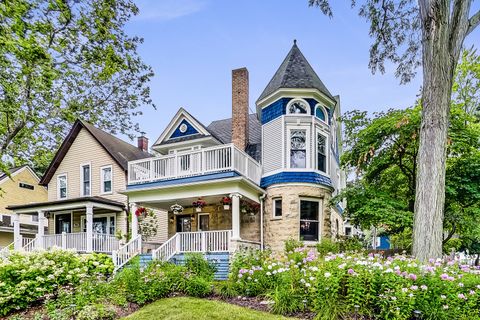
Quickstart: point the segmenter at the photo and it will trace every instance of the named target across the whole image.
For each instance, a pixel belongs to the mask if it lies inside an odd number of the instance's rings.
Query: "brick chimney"
[[[248,70],[245,68],[232,70],[232,143],[240,149],[245,150],[248,142],[249,130],[249,87]]]
[[[138,148],[145,152],[148,152],[148,138],[142,135],[143,136],[138,137],[137,140],[137,144]]]

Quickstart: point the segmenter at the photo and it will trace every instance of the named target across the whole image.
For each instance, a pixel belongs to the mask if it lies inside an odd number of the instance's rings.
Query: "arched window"
[[[305,101],[296,99],[290,102],[287,107],[287,113],[290,114],[309,114],[309,107],[307,103]]]
[[[319,119],[325,122],[327,122],[327,118],[326,113],[323,107],[319,105],[317,105],[315,109],[315,116]]]

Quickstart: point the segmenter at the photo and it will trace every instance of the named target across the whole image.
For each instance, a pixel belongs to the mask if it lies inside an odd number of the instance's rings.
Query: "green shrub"
[[[202,254],[198,253],[190,253],[185,255],[185,267],[191,272],[201,277],[212,280],[216,271],[215,265],[206,260]]]
[[[303,311],[306,306],[306,302],[303,295],[297,290],[291,287],[287,286],[281,286],[276,288],[269,296],[273,300],[273,304],[271,307],[272,311],[277,314],[281,314],[285,315],[294,313],[299,311]]]
[[[190,296],[197,297],[204,297],[212,293],[212,282],[204,278],[197,276],[192,276],[187,280],[185,289],[185,293]]]
[[[89,277],[96,277],[97,275],[108,276],[112,270],[112,265],[104,255],[97,254],[93,255],[80,255],[69,251],[54,249],[55,250],[27,253],[14,252],[7,258],[0,261],[0,315],[5,315],[14,310],[23,309],[47,295],[55,293],[57,289],[65,286],[74,287]]]
[[[328,254],[340,252],[340,248],[338,243],[333,241],[332,239],[326,238],[324,239],[323,239],[316,245],[317,251],[322,257]]]
[[[363,244],[361,240],[357,237],[342,237],[338,242],[338,248],[339,248],[338,252],[340,252],[359,251],[363,249]]]
[[[299,248],[304,247],[304,243],[301,241],[296,240],[292,238],[287,239],[284,244],[285,250],[285,252],[292,252],[296,249]]]
[[[229,281],[221,281],[223,282],[218,282],[215,286],[215,287],[217,294],[224,298],[232,298],[238,296],[238,292],[235,284]]]

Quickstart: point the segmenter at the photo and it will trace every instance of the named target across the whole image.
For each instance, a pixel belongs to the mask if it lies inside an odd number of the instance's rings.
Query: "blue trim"
[[[286,107],[289,102],[293,98],[282,98],[262,109],[261,117],[261,121],[262,125],[267,123],[285,114],[286,114]]]
[[[227,171],[229,172],[224,172],[208,174],[190,177],[167,180],[137,184],[127,186],[127,190],[135,190],[147,188],[166,186],[183,184],[197,182],[222,179],[240,176],[240,174],[235,171]]]
[[[308,183],[319,184],[330,187],[333,187],[330,178],[324,176],[318,173],[314,172],[280,172],[280,173],[269,176],[262,178],[260,186],[264,188],[274,184],[291,183]]]
[[[199,133],[186,119],[183,119],[172,134],[169,138],[169,139],[176,138]],[[187,126],[187,130],[183,133],[180,131],[180,127],[183,123],[184,124]]]
[[[386,250],[390,249],[390,240],[388,235],[384,235],[386,236],[380,236],[380,244],[377,248],[377,249]]]

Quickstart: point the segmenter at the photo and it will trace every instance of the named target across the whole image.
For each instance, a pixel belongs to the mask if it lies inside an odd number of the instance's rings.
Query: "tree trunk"
[[[452,15],[450,15],[450,1],[446,0],[432,1],[419,0],[422,29],[423,67],[422,115],[419,150],[417,166],[416,192],[413,237],[413,255],[421,261],[441,257],[442,253],[443,227],[443,214],[445,198],[445,176],[446,148],[452,86],[454,72],[468,24],[469,1],[455,1]]]

